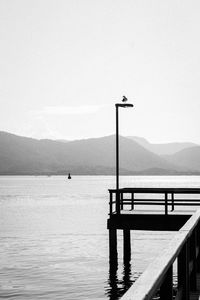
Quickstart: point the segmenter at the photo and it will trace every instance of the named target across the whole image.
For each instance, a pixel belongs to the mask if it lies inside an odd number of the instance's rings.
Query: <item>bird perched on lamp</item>
[[[127,102],[128,100],[124,95],[122,101],[123,102]]]

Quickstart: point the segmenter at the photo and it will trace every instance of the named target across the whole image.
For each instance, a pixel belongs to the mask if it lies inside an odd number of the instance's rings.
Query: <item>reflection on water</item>
[[[133,281],[131,278],[131,263],[129,262],[126,263],[124,263],[123,266],[122,278],[120,281],[118,278],[118,263],[114,264],[115,263],[111,263],[110,266],[108,280],[108,285],[106,289],[106,294],[109,300],[116,300],[120,298],[129,288],[132,285]]]
[[[127,291],[134,281],[132,277],[131,264],[131,259],[130,255],[129,258],[124,260],[123,264],[122,273],[122,277],[121,281],[118,277],[118,272],[120,272],[118,269],[118,253],[113,253],[109,258],[109,270],[107,286],[105,290],[106,290],[106,295],[108,299],[112,300],[116,300],[118,299]]]

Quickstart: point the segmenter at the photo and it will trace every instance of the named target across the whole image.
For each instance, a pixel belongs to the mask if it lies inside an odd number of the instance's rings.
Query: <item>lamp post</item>
[[[125,103],[117,103],[116,105],[115,103],[116,111],[116,190],[120,189],[119,188],[119,117],[118,108],[120,107],[124,108],[133,107],[133,104]]]

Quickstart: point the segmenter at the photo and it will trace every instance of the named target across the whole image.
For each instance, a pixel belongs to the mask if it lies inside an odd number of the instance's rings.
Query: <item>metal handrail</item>
[[[173,211],[175,206],[175,205],[192,206],[196,206],[200,205],[200,199],[197,199],[175,198],[175,195],[184,195],[193,194],[200,195],[200,188],[125,188],[121,189],[109,189],[110,197],[110,215],[114,213],[120,214],[124,207],[124,205],[130,205],[132,210],[134,209],[135,205],[163,205],[165,210],[165,214],[168,214],[168,208],[170,205]],[[134,196],[137,194],[148,194],[152,195],[154,194],[158,194],[162,195],[162,198],[153,199],[139,199]],[[124,198],[124,195],[128,195],[126,194],[131,194],[131,198]],[[113,199],[113,195],[115,195],[115,199]],[[113,206],[115,203],[115,209]]]

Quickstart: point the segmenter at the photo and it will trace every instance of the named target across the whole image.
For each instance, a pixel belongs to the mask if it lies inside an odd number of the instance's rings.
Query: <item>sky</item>
[[[200,72],[200,1],[189,0],[54,0],[0,0],[0,130],[40,139],[45,138],[72,140],[110,135],[115,133],[115,103],[120,103],[124,94],[134,106],[134,108],[120,109],[120,133],[125,136],[141,136],[155,143],[191,141],[200,144],[199,130],[200,126],[200,90],[199,86]]]

